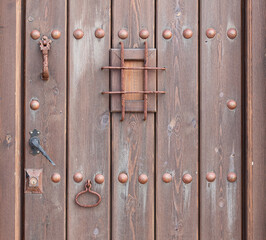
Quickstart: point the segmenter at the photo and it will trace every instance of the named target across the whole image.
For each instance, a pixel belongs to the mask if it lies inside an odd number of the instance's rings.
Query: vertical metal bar
[[[121,68],[122,66],[121,73],[121,91],[124,92],[125,90],[125,84],[124,75],[124,71],[123,67],[125,66],[124,57],[124,46],[123,42],[120,42],[121,46]],[[121,121],[123,121],[125,117],[125,95],[123,92],[121,95],[121,102],[122,112]]]
[[[145,46],[144,61],[144,67],[147,67],[148,65],[148,47],[147,42],[145,42]],[[144,95],[144,120],[148,119],[147,118],[147,98],[148,94],[146,92]],[[147,91],[147,85],[148,75],[148,71],[146,68],[144,71],[144,91]]]

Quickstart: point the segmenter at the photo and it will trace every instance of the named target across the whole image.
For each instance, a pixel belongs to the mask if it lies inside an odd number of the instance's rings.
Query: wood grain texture
[[[112,196],[112,239],[130,239],[135,240],[154,239],[154,160],[154,113],[148,114],[147,121],[143,121],[144,113],[127,113],[124,121],[120,123],[121,113],[112,113],[112,187],[113,191]],[[112,48],[120,48],[119,43],[121,40],[118,36],[119,30],[124,29],[128,30],[128,38],[123,41],[126,48],[144,48],[144,41],[148,41],[148,47],[153,49],[155,37],[154,33],[155,7],[153,0],[133,0],[129,1],[115,0],[112,3]],[[117,180],[119,171],[126,171],[129,175],[129,182],[123,185]],[[139,184],[138,177],[142,173],[147,174],[149,178],[148,182],[143,185]],[[146,29],[150,32],[148,39],[144,40],[139,37],[139,33],[142,29]]]
[[[110,237],[110,220],[109,216],[110,204],[110,137],[109,96],[100,94],[103,90],[109,90],[109,73],[105,70],[101,70],[101,67],[109,65],[110,33],[110,1],[95,1],[80,0],[69,2],[69,47],[68,51],[69,55],[69,73],[68,86],[69,100],[68,111],[69,115],[68,122],[68,205],[67,228],[67,237],[69,240],[80,239],[104,239],[108,240]],[[84,184],[90,178],[92,182],[92,190],[98,192],[102,197],[102,201],[98,207],[86,209],[79,207],[74,201],[76,194],[84,189]],[[74,182],[73,175],[77,172],[83,173],[83,181],[79,183]],[[84,33],[84,37],[78,40],[74,38],[73,33],[77,29],[81,29]],[[103,175],[105,179],[104,184],[96,184],[94,178],[99,173]],[[95,29],[102,28],[106,35],[100,39],[95,37]],[[96,198],[89,195],[83,198],[84,204],[95,203]]]
[[[0,2],[0,40],[1,38],[0,53],[1,62],[0,67],[0,160],[0,181],[1,185],[0,190],[0,239],[4,240],[8,239],[17,240],[21,239],[21,184],[21,108],[21,52],[21,29],[22,25],[21,20],[21,11],[22,5],[21,1],[10,1],[4,0]]]
[[[242,204],[241,187],[242,178],[241,167],[241,162],[242,158],[241,153],[241,73],[241,8],[241,1],[231,2],[227,1],[219,2],[202,0],[200,6],[200,102],[200,180],[201,184],[200,189],[200,238],[205,240],[220,239],[241,239],[241,222],[242,218],[241,211]],[[236,109],[230,111],[227,107],[227,101],[231,99],[235,100],[237,104]],[[216,36],[211,39],[206,37],[206,30],[213,27],[216,31]],[[235,172],[237,176],[237,181],[232,183],[227,180],[227,174],[230,172]],[[236,28],[237,34],[235,39],[228,38],[227,31],[231,28]],[[216,176],[216,180],[210,183],[206,179],[207,172],[215,172]]]
[[[246,77],[246,141],[246,164],[245,168],[246,172],[245,181],[245,212],[245,227],[244,229],[245,239],[249,240],[264,239],[266,234],[265,221],[266,223],[265,210],[265,168],[266,152],[265,148],[266,144],[266,129],[265,125],[266,111],[265,109],[266,95],[265,72],[266,74],[265,44],[266,34],[265,21],[266,5],[265,1],[254,1],[246,0],[246,7]]]
[[[143,239],[154,239],[154,119],[153,114],[149,114],[147,120],[143,122],[143,114],[135,114],[131,113],[126,115],[124,122],[120,122],[121,114],[113,114],[112,123],[112,160],[113,158],[112,167],[113,195],[112,208],[112,233],[113,239],[128,239],[132,240]],[[118,178],[120,173],[125,173],[129,176],[127,183],[119,183]],[[145,185],[138,182],[138,176],[145,173],[148,177],[148,181]]]
[[[168,0],[167,4],[162,0],[157,1],[157,2],[157,17],[156,21],[158,58],[158,67],[166,67],[166,72],[158,72],[158,90],[162,90],[167,91],[165,95],[158,96],[158,108],[156,116],[156,151],[157,155],[156,170],[156,240],[185,239],[198,239],[198,132],[198,6],[197,2]],[[185,173],[189,173],[193,179],[190,184],[184,184],[181,179]],[[163,182],[162,177],[165,172],[172,174],[172,182],[168,183]],[[193,31],[193,36],[189,39],[183,38],[183,31],[188,28]],[[165,29],[171,30],[172,34],[172,38],[168,40],[163,38],[162,34]]]
[[[24,238],[28,240],[57,239],[65,239],[65,225],[66,195],[65,186],[66,178],[65,174],[66,168],[66,0],[53,1],[27,0],[26,5],[25,56],[25,160],[25,168],[38,169],[43,169],[43,194],[35,194],[25,193],[25,234]],[[48,81],[41,80],[42,62],[42,55],[40,49],[39,40],[33,40],[29,34],[34,30],[40,31],[41,36],[46,35],[51,39],[51,32],[56,29],[61,32],[61,37],[56,40],[52,40],[51,49],[49,52],[49,67],[50,77]],[[28,142],[30,137],[29,132],[36,128],[41,132],[40,137],[41,145],[55,163],[56,167],[49,163],[47,159],[40,154],[36,156],[30,154],[30,147]],[[30,108],[30,103],[32,98],[38,98],[40,105],[39,109],[35,111]],[[52,183],[51,178],[53,173],[59,173],[62,180],[58,183]]]

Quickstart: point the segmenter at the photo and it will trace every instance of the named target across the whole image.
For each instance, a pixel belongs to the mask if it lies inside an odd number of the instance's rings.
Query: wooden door
[[[244,207],[252,207],[252,170],[248,164],[252,162],[253,148],[244,151],[245,143],[250,148],[253,142],[253,107],[246,96],[253,98],[252,62],[248,62],[246,76],[244,72],[245,63],[243,57],[247,52],[251,58],[251,39],[244,40],[243,4],[240,0],[235,2],[156,0],[74,0],[41,1],[29,0],[23,3],[17,1],[14,33],[22,42],[13,43],[16,47],[11,59],[17,63],[11,70],[16,73],[12,85],[3,85],[5,89],[18,92],[12,104],[16,106],[5,125],[10,131],[4,132],[4,149],[12,149],[4,157],[16,156],[14,165],[7,165],[7,172],[17,173],[12,184],[14,191],[1,190],[0,199],[4,196],[10,197],[10,202],[4,197],[4,206],[14,206],[14,217],[5,222],[0,219],[0,228],[9,230],[0,239],[57,240],[109,239],[118,240],[227,239],[261,239],[265,231],[259,229],[259,238],[254,238],[253,217]],[[11,140],[14,135],[18,139],[14,147]],[[22,69],[23,77],[21,83],[18,69]],[[264,205],[255,198],[258,207]],[[244,223],[251,232],[243,230]],[[22,24],[18,21],[21,17],[26,21]],[[1,217],[6,212],[0,207]],[[257,219],[264,218],[256,212]],[[262,97],[253,100],[260,103]],[[251,23],[246,20],[246,25],[252,27]],[[20,154],[25,156],[20,163]],[[12,5],[5,4],[12,11]],[[24,59],[19,55],[24,51]],[[4,67],[0,74],[4,76]],[[12,47],[6,43],[7,49]]]

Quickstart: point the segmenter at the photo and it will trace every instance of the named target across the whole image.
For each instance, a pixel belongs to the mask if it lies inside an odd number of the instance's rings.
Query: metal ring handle
[[[99,205],[101,201],[101,197],[100,194],[91,190],[91,182],[92,181],[88,180],[85,185],[85,190],[84,190],[80,192],[76,195],[75,200],[76,204],[80,206],[80,207],[89,208],[95,207]],[[86,193],[87,192],[88,192],[97,196],[98,198],[98,199],[97,203],[89,205],[85,205],[80,203],[78,200],[79,196]]]

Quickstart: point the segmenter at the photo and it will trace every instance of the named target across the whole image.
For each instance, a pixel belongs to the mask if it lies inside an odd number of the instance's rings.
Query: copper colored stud
[[[75,173],[73,177],[74,181],[78,183],[82,181],[83,179],[83,175],[82,174],[78,172],[79,173]]]
[[[162,178],[165,183],[168,183],[172,181],[172,175],[168,173],[165,173]]]
[[[191,175],[187,173],[188,174],[184,174],[182,179],[185,184],[187,184],[191,183],[192,179],[192,176]]]
[[[128,179],[128,177],[126,173],[120,173],[118,177],[119,182],[124,183],[126,183]]]
[[[149,33],[148,30],[144,29],[142,29],[139,34],[139,36],[143,39],[147,39],[149,37]]]
[[[236,101],[232,100],[230,100],[227,102],[227,106],[230,110],[234,110],[235,109],[237,105]]]
[[[126,39],[128,36],[128,31],[124,29],[121,29],[118,34],[119,38],[122,39]]]
[[[230,172],[229,174],[228,172],[227,179],[229,182],[235,182],[237,178],[236,173],[232,172]]]
[[[97,38],[103,38],[105,35],[105,33],[103,29],[99,28],[97,30],[96,28],[95,35]]]
[[[37,30],[33,30],[30,35],[31,35],[31,38],[35,40],[39,39],[40,37],[40,32]]]
[[[148,179],[148,176],[146,174],[142,174],[138,176],[140,177],[138,179],[141,184],[143,184],[147,183]]]
[[[84,32],[80,29],[76,29],[73,33],[73,34],[76,39],[80,39],[84,36]]]
[[[208,30],[207,28],[206,35],[208,38],[214,38],[216,34],[216,30],[212,28],[209,28]]]
[[[60,182],[61,178],[61,177],[59,173],[55,173],[51,176],[51,180],[55,183],[56,183]]]
[[[39,107],[40,105],[38,100],[33,100],[30,102],[30,106],[32,110],[36,110],[40,108]]]
[[[59,39],[61,35],[61,32],[58,30],[53,30],[51,34],[52,38],[55,39]]]
[[[228,28],[227,35],[230,39],[234,39],[237,35],[237,33],[236,29],[232,28],[230,28],[229,30]]]
[[[216,174],[214,172],[211,172],[207,173],[206,177],[207,181],[212,182],[216,179]]]
[[[102,184],[104,181],[104,176],[101,174],[97,174],[95,177],[95,182],[99,184]]]
[[[185,29],[183,32],[183,36],[187,39],[188,39],[192,37],[193,33],[191,29]]]
[[[167,29],[163,31],[163,34],[162,34],[165,39],[170,39],[172,36],[172,32],[169,30]]]

